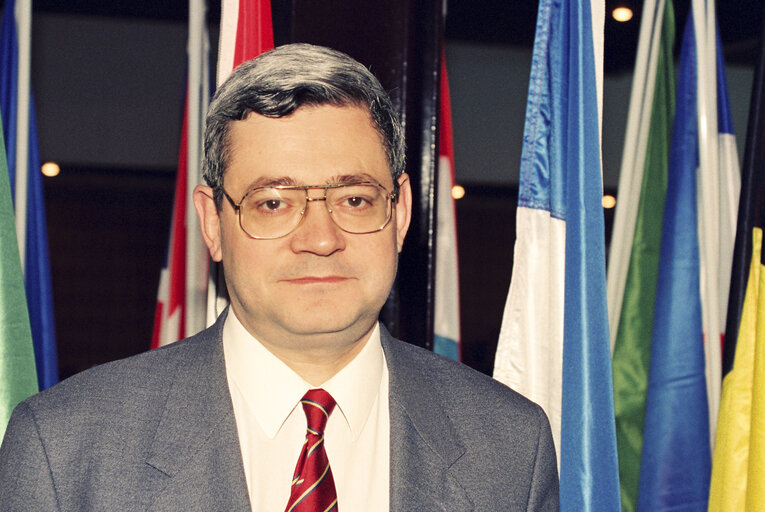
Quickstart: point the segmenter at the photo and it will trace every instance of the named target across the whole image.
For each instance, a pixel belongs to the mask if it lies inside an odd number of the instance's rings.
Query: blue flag
[[[692,15],[688,17],[683,38],[678,77],[676,108],[669,164],[668,182],[664,215],[649,378],[637,509],[655,511],[706,511],[711,471],[710,439],[700,292],[700,272],[697,215],[697,170],[699,163],[697,116],[697,69]]]
[[[44,199],[34,107],[30,98],[29,119],[29,146],[27,180],[27,212],[16,212],[16,216],[26,215],[26,241],[24,275],[27,299],[34,346],[39,386],[41,390],[50,387],[58,381],[58,373],[51,280]],[[4,5],[2,25],[0,36],[0,105],[11,188],[15,192],[16,172],[16,151],[18,50],[15,18],[14,20],[15,0],[7,0]]]
[[[605,278],[605,251],[598,96],[591,6],[589,1],[569,0],[540,0],[526,114],[520,176],[514,268],[496,359],[494,376],[540,404],[548,414],[560,459],[561,511],[619,511],[620,505]]]

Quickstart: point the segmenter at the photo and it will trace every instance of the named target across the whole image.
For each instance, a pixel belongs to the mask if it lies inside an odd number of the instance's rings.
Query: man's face
[[[252,240],[240,229],[236,212],[226,200],[220,213],[212,206],[209,187],[199,187],[195,195],[207,243],[214,261],[222,260],[232,307],[247,330],[272,349],[300,350],[308,354],[324,350],[350,348],[358,341],[367,339],[391,288],[410,215],[411,193],[405,176],[400,178],[401,196],[393,211],[390,223],[381,231],[368,234],[350,234],[339,229],[330,217],[323,201],[310,202],[301,224],[291,234],[272,240]],[[368,110],[358,107],[302,107],[286,118],[271,118],[252,113],[246,120],[232,122],[230,129],[230,155],[224,178],[226,192],[236,201],[254,187],[278,184],[319,185],[340,182],[357,175],[362,181],[376,181],[392,192],[393,184],[381,137],[374,128]],[[308,190],[310,198],[323,196],[323,190]]]

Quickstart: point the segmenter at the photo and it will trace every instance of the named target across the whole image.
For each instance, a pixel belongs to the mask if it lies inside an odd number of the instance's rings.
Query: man
[[[86,371],[21,404],[14,413],[0,452],[0,510],[92,510],[217,511],[262,510],[427,511],[558,510],[558,487],[555,455],[547,419],[540,408],[493,380],[463,366],[392,338],[376,320],[392,285],[410,217],[412,193],[404,167],[404,135],[389,98],[377,80],[360,64],[340,52],[307,45],[288,45],[241,65],[216,93],[209,110],[205,139],[205,185],[194,190],[194,201],[211,258],[223,264],[231,305],[210,329],[168,347]]]

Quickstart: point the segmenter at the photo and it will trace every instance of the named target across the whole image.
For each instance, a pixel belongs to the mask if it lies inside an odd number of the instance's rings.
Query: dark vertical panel
[[[400,260],[399,273],[388,303],[382,313],[382,319],[393,334],[415,344],[432,348],[433,330],[433,295],[435,252],[435,169],[437,154],[437,115],[438,111],[440,60],[439,44],[442,27],[441,1],[437,0],[422,1],[412,0],[292,0],[292,41],[326,45],[347,53],[370,68],[389,92],[404,121],[407,144],[407,167],[414,194],[414,205],[412,223]]]
[[[408,89],[406,71],[409,49],[409,0],[374,0],[364,1],[342,0],[292,0],[292,42],[305,42],[332,47],[350,55],[370,68],[389,92],[395,105],[406,119]]]
[[[291,2],[272,0],[271,3],[272,18],[274,41],[274,46],[280,46],[289,43],[291,39],[291,22],[292,6]]]
[[[433,338],[435,259],[435,173],[438,151],[438,117],[440,82],[440,46],[442,25],[441,20],[442,9],[440,1],[415,1],[409,3],[409,51],[407,57],[407,72],[410,90],[406,132],[412,173],[412,183],[416,198],[412,230],[409,236],[410,245],[401,255],[401,271],[398,286],[400,297],[402,325],[401,336],[407,339],[425,340],[426,348],[433,349]]]

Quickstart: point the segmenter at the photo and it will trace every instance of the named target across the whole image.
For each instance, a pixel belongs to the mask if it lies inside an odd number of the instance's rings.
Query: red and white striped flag
[[[186,210],[191,206],[187,192],[188,175],[187,156],[187,126],[188,122],[187,109],[185,109],[178,161],[178,166],[171,225],[171,230],[166,263],[161,271],[151,348],[162,346],[185,337],[186,297]]]
[[[187,100],[179,159],[171,232],[166,265],[161,274],[152,344],[152,348],[167,344],[192,334],[202,328],[206,318],[208,326],[222,309],[225,299],[221,299],[222,277],[216,264],[209,271],[209,288],[205,268],[208,261],[204,247],[200,242],[195,220],[196,216],[190,197],[192,188],[200,181],[199,170],[201,159],[201,128],[208,99],[206,51],[202,51],[201,72],[194,73],[193,48],[207,50],[192,40],[192,33],[204,31],[201,1],[198,9],[190,9],[190,77],[189,84],[202,90],[201,101]],[[270,0],[223,0],[218,62],[217,83],[221,84],[237,65],[274,47]],[[190,116],[189,104],[200,105]],[[203,47],[208,39],[205,31],[201,39]],[[190,138],[189,126],[198,132]]]
[[[200,182],[199,168],[201,161],[201,131],[208,98],[206,49],[195,43],[192,36],[204,30],[203,0],[197,0],[197,8],[190,8],[190,52],[189,93],[195,86],[202,90],[201,101],[187,100],[179,159],[173,216],[167,262],[161,273],[152,343],[153,348],[178,340],[197,331],[215,319],[225,303],[221,274],[217,265],[211,266],[209,274],[209,287],[205,269],[209,260],[199,238],[195,212],[190,198],[193,187]],[[237,65],[274,47],[270,0],[223,0],[217,74],[217,84],[222,83]],[[193,61],[195,53],[202,53],[202,70],[195,73]],[[189,104],[202,106],[190,113]],[[204,31],[201,46],[207,45],[207,36]],[[197,131],[191,136],[188,126]],[[206,51],[194,52],[194,48]]]
[[[220,85],[238,65],[274,48],[271,8],[271,0],[222,0],[222,7],[217,74],[217,84]]]
[[[201,160],[201,131],[194,143],[197,153],[189,153],[189,110],[187,104],[180,150],[173,216],[167,263],[162,272],[159,288],[152,347],[161,346],[192,334],[203,327],[206,318],[208,326],[216,318],[225,303],[221,274],[216,264],[212,266],[209,273],[209,287],[205,285],[208,281],[203,269],[209,261],[203,247],[199,242],[198,229],[192,220],[196,217],[189,193],[199,181],[199,167]],[[270,0],[223,0],[222,7],[217,79],[219,85],[237,65],[273,48],[273,32],[271,18]],[[200,126],[206,110],[208,89],[204,84],[208,75],[205,56],[202,72],[197,75],[202,84],[202,98],[199,121],[191,127]],[[192,17],[190,15],[190,33],[194,32]],[[193,161],[189,159],[188,154],[195,154]],[[201,250],[205,256],[197,254]],[[194,46],[190,41],[189,48]]]
[[[217,75],[217,85],[221,84],[239,64],[256,57],[274,47],[271,8],[271,0],[222,0],[222,6]],[[228,300],[220,264],[212,263],[210,269],[210,284],[208,289],[207,310],[207,321],[210,325],[228,304]]]
[[[434,352],[455,360],[460,360],[460,317],[457,236],[455,201],[452,196],[452,189],[455,183],[454,160],[450,98],[444,48],[442,42],[441,76],[441,103],[440,122],[437,205],[436,259],[434,329]]]
[[[191,199],[191,191],[201,180],[202,133],[209,96],[209,44],[205,18],[205,0],[193,0],[190,4],[189,27],[187,92],[178,161],[178,168],[166,264],[161,271],[151,348],[168,344],[195,333],[205,327],[208,277],[207,273],[209,257],[197,226],[196,215]]]

